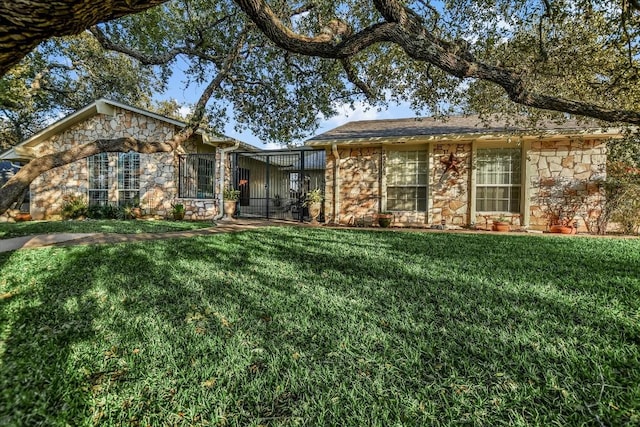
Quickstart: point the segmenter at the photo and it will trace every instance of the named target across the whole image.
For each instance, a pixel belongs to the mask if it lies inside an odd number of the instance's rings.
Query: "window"
[[[101,153],[88,157],[88,165],[89,183],[88,187],[89,205],[100,205],[100,206],[108,204],[108,184],[109,186],[108,171],[109,167],[108,162],[108,157],[107,153]]]
[[[128,153],[118,153],[118,202],[120,206],[130,205],[130,206],[139,204],[140,159],[138,152],[130,152]]]
[[[419,151],[392,151],[388,152],[386,167],[387,189],[387,209],[393,211],[427,211],[428,156],[425,150]]]
[[[517,148],[496,148],[492,149],[477,149],[476,166],[476,210],[480,212],[511,212],[516,213],[520,211],[521,175],[521,150]]]
[[[210,199],[215,197],[215,154],[190,154],[181,157],[179,167],[179,197],[205,199]]]

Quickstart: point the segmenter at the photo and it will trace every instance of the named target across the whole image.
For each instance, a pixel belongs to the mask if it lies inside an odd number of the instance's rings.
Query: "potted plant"
[[[391,223],[393,220],[393,213],[389,212],[382,212],[377,215],[377,217],[378,223],[380,227],[385,228],[389,227]]]
[[[185,211],[186,211],[184,204],[178,203],[176,204],[172,204],[172,213],[174,220],[183,220],[185,215]]]
[[[549,229],[550,233],[571,234],[576,234],[577,230],[577,227],[575,227],[575,220],[571,217],[568,216],[564,217],[558,217],[550,224]]]
[[[142,217],[142,211],[140,203],[140,199],[136,196],[133,200],[133,203],[131,207],[131,214],[132,218],[138,219]]]
[[[224,212],[225,216],[224,218],[228,220],[232,220],[236,210],[236,204],[239,199],[240,195],[240,191],[231,187],[223,189]]]
[[[134,199],[132,204],[126,204],[119,209],[121,214],[122,218],[127,220],[140,218],[142,215],[142,211],[140,207],[138,199]]]
[[[552,233],[571,234],[576,234],[577,230],[575,218],[583,205],[583,200],[576,197],[567,196],[563,202],[548,206],[549,231]]]
[[[324,199],[321,189],[317,188],[310,191],[306,194],[305,202],[303,204],[304,207],[308,207],[309,213],[311,220],[311,225],[318,225],[317,217],[321,214],[321,204]]]
[[[31,221],[32,219],[30,213],[26,212],[18,212],[15,216],[15,221],[18,222]]]
[[[492,225],[492,229],[493,231],[502,232],[506,232],[510,231],[510,226],[509,222],[507,218],[503,216],[501,216],[496,219],[494,219]]]
[[[580,213],[584,213],[588,194],[586,190],[589,183],[585,180],[573,179],[561,177],[547,178],[540,186],[540,202],[548,222],[549,231],[553,233],[572,234],[577,233],[576,218]]]

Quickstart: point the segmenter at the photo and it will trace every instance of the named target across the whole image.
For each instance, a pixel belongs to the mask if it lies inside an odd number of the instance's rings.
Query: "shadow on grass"
[[[267,229],[213,237],[134,244],[27,251],[4,256],[0,284],[12,294],[0,301],[2,352],[0,376],[0,424],[175,424],[222,423],[380,425],[402,423],[410,425],[475,423],[568,424],[593,423],[600,419],[611,425],[632,422],[640,409],[637,314],[639,309],[638,255],[591,242],[574,243],[528,238],[401,233],[379,233],[290,229]],[[569,254],[572,262],[556,266],[550,261]]]

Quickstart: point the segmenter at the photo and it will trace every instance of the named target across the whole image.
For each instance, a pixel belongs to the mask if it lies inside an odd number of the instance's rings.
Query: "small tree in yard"
[[[608,179],[604,185],[606,197],[606,202],[603,214],[605,220],[617,223],[624,234],[633,234],[637,233],[640,226],[640,168],[635,168],[627,165],[621,162],[610,163]]]

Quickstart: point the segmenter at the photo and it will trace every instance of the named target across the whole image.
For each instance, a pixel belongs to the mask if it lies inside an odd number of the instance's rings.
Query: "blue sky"
[[[329,119],[321,121],[319,129],[315,133],[308,136],[307,139],[315,135],[322,133],[351,121],[386,119],[415,117],[415,113],[406,104],[402,105],[390,105],[388,109],[379,111],[375,108],[371,108],[367,109],[363,102],[355,103],[355,110],[350,109],[349,104],[337,105],[335,110],[338,110],[339,114]],[[188,88],[184,89],[184,76],[178,64],[174,69],[174,74],[170,80],[169,89],[158,97],[161,99],[174,99],[180,104],[193,105],[197,100],[201,93],[201,88],[192,85]],[[263,149],[273,149],[282,148],[277,144],[265,144],[257,138],[248,130],[241,132],[234,131],[235,122],[230,121],[224,129],[224,134]],[[188,109],[184,109],[183,113],[188,113]]]
[[[403,105],[399,106],[391,106],[388,110],[378,111],[374,108],[366,109],[364,105],[357,103],[354,111],[347,104],[338,106],[339,114],[327,120],[321,121],[319,129],[313,134],[308,136],[308,139],[315,135],[322,133],[351,121],[402,118],[416,117],[414,112],[407,106]],[[264,144],[248,131],[244,132],[236,132],[233,128],[233,123],[229,123],[225,130],[225,134],[258,147],[261,148],[273,149],[282,148],[276,144]]]

